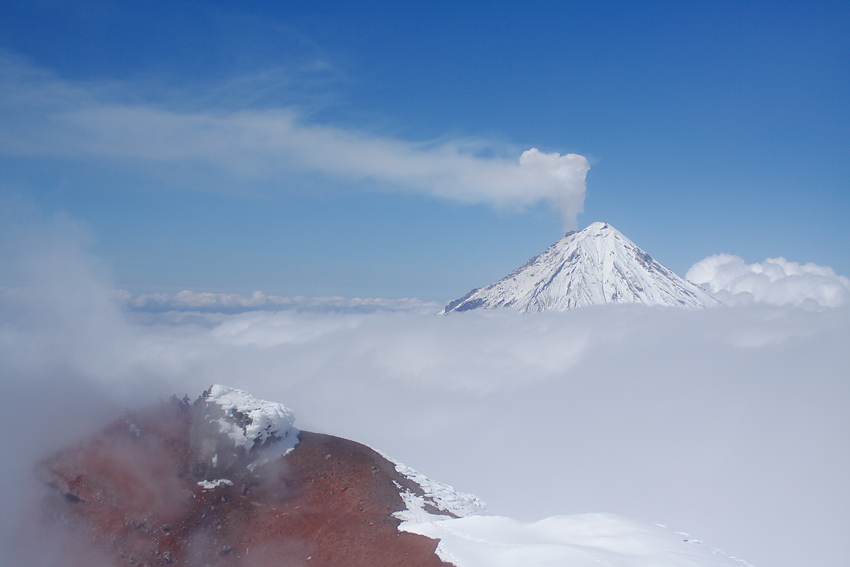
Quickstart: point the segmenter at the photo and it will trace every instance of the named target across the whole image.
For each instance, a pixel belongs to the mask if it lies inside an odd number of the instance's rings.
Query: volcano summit
[[[473,290],[463,297],[449,303],[440,314],[483,308],[487,309],[508,308],[525,313],[550,310],[563,311],[578,307],[611,303],[637,303],[697,309],[720,304],[715,298],[696,285],[680,277],[656,261],[621,233],[606,223],[596,222],[581,231],[568,233],[544,252],[533,258],[501,280],[489,286]]]

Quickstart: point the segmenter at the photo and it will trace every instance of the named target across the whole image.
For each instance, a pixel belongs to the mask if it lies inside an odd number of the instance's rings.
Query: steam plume
[[[583,209],[586,187],[585,183],[586,175],[590,168],[586,158],[576,154],[567,154],[562,156],[558,153],[543,153],[533,148],[524,152],[520,159],[520,165],[528,170],[535,177],[533,182],[549,189],[546,198],[552,208],[561,214],[564,230],[575,230],[577,226],[577,216]]]
[[[313,177],[341,181],[338,191],[358,187],[390,192],[417,193],[468,204],[483,204],[501,209],[518,210],[546,201],[561,214],[566,229],[577,228],[576,217],[583,209],[588,160],[577,154],[544,153],[534,148],[524,152],[516,163],[517,148],[485,140],[464,138],[414,142],[360,130],[317,124],[294,107],[257,109],[175,108],[118,100],[103,93],[121,92],[121,84],[105,89],[64,81],[49,73],[0,55],[0,124],[0,156],[67,159],[88,162],[93,176],[102,166],[126,168],[134,178],[158,185],[165,183],[177,189],[225,192],[247,187],[272,187],[288,191]],[[131,93],[132,84],[122,88]]]

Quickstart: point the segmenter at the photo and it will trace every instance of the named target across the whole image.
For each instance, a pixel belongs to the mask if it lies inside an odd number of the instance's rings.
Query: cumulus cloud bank
[[[746,264],[742,258],[728,254],[719,254],[707,258],[693,265],[687,273],[686,278],[713,293],[727,305],[740,305],[754,302],[781,305],[808,306],[814,308],[843,306],[850,304],[850,278],[836,274],[832,268],[809,263],[803,264],[789,261],[782,257],[767,260],[762,263]]]
[[[180,187],[198,190],[256,183],[282,187],[293,183],[293,175],[318,175],[363,184],[385,191],[413,192],[470,204],[482,204],[516,210],[545,201],[561,214],[566,229],[577,229],[577,216],[583,209],[588,162],[582,155],[545,153],[533,148],[511,159],[512,150],[479,140],[459,139],[418,143],[366,132],[312,123],[295,108],[247,109],[196,108],[192,110],[165,108],[137,102],[120,102],[108,94],[121,89],[72,84],[8,57],[0,57],[0,80],[5,85],[0,95],[0,118],[5,126],[0,132],[0,152],[8,156],[107,161],[111,167],[131,167]],[[483,148],[502,157],[482,157]]]
[[[685,531],[754,564],[781,567],[846,564],[850,556],[846,535],[850,529],[850,456],[842,449],[850,432],[848,368],[850,364],[850,314],[847,307],[817,311],[763,304],[695,312],[612,305],[560,313],[469,312],[457,317],[438,317],[413,310],[364,313],[326,313],[292,310],[225,313],[124,311],[110,297],[111,285],[70,229],[39,229],[14,235],[15,266],[2,266],[4,276],[19,274],[0,291],[0,456],[4,485],[15,487],[0,510],[4,528],[17,524],[20,491],[31,479],[31,462],[73,435],[108,424],[124,404],[154,402],[173,393],[197,394],[212,383],[226,383],[295,409],[299,427],[345,436],[373,446],[436,479],[485,498],[492,513],[533,521],[556,514],[611,512]]]

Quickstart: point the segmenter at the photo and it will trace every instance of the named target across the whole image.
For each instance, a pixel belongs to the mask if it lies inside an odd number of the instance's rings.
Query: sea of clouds
[[[758,294],[750,304],[697,311],[617,305],[554,313],[472,312],[439,317],[429,304],[371,301],[370,310],[318,308],[320,303],[270,310],[243,308],[240,312],[198,308],[193,295],[184,294],[185,308],[177,308],[170,296],[156,309],[131,308],[135,297],[115,292],[106,272],[87,250],[85,229],[61,217],[35,226],[3,227],[3,287],[0,291],[0,456],[6,496],[1,512],[5,554],[15,553],[7,537],[40,492],[31,472],[34,461],[110,422],[124,406],[145,405],[174,394],[195,396],[215,382],[230,385],[295,409],[298,428],[335,434],[367,443],[435,479],[483,497],[492,513],[528,522],[557,514],[608,512],[685,531],[757,566],[842,565],[850,563],[850,482],[850,411],[850,308],[810,309],[757,302]]]

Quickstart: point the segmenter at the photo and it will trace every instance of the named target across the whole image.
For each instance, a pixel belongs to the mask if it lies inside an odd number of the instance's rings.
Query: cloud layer
[[[433,313],[439,309],[438,304],[424,301],[414,298],[391,299],[379,298],[348,298],[336,296],[328,297],[283,296],[269,295],[257,290],[250,295],[201,292],[186,290],[173,294],[160,293],[135,295],[125,290],[112,290],[111,296],[121,305],[132,310],[148,312],[181,311],[193,310],[207,312],[228,313],[261,310],[273,311],[287,309],[318,311],[364,312],[401,310]]]
[[[686,278],[712,292],[727,305],[741,305],[755,302],[777,305],[807,306],[813,308],[844,306],[850,304],[850,278],[837,275],[832,268],[809,263],[801,264],[789,261],[782,257],[767,260],[762,263],[746,264],[742,258],[728,254],[719,254],[707,258],[693,265],[687,273]]]
[[[79,242],[73,225],[17,231],[3,273],[11,282],[0,294],[0,381],[0,456],[5,486],[28,487],[33,459],[79,435],[109,423],[124,405],[151,402],[174,393],[195,395],[213,383],[229,384],[294,408],[301,428],[345,436],[371,445],[428,475],[485,498],[493,513],[530,521],[555,514],[610,512],[683,530],[752,563],[780,567],[846,564],[848,557],[850,456],[840,448],[850,433],[848,368],[850,364],[850,315],[846,307],[820,311],[762,305],[691,312],[617,305],[532,315],[490,311],[443,318],[418,312],[326,313],[290,310],[228,314],[191,312],[139,313],[123,311],[110,297],[111,285]],[[24,491],[11,495],[0,513],[5,528],[17,521]]]
[[[543,153],[534,148],[510,159],[513,150],[480,140],[460,139],[417,143],[378,134],[313,123],[295,108],[247,109],[197,108],[186,110],[118,100],[114,93],[129,87],[74,85],[8,57],[0,57],[0,80],[5,85],[0,98],[0,119],[5,124],[0,134],[0,153],[8,156],[102,161],[113,167],[128,167],[183,188],[201,190],[257,184],[282,188],[293,184],[295,176],[316,175],[386,191],[413,192],[470,204],[484,204],[498,208],[519,209],[545,201],[560,213],[566,229],[577,229],[576,217],[583,209],[588,161],[577,154]],[[500,156],[485,158],[482,152]]]

